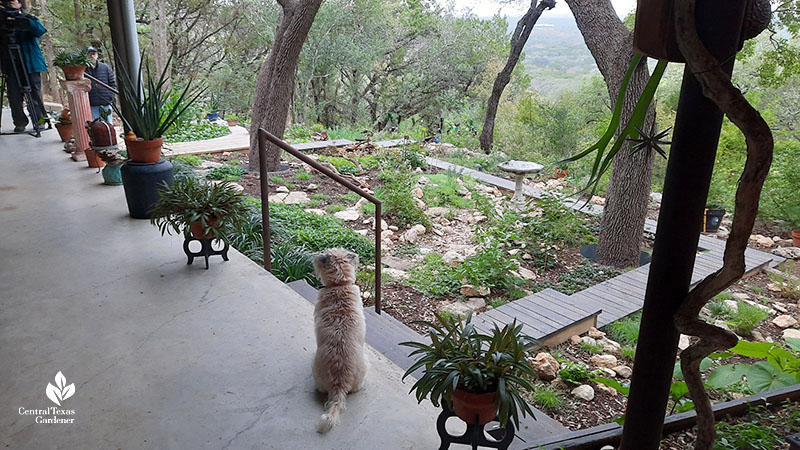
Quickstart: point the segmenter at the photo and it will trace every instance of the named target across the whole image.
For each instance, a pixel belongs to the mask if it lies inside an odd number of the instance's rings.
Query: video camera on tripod
[[[17,85],[25,100],[34,131],[29,133],[36,137],[40,137],[43,124],[47,123],[47,129],[53,128],[44,111],[40,109],[42,104],[41,98],[35,99],[26,65],[25,56],[21,50],[18,40],[17,33],[31,29],[30,16],[20,9],[7,6],[0,8],[0,42],[6,49],[0,48],[2,63],[2,82],[0,86],[0,121],[2,117],[2,95],[6,90],[10,74],[16,80]]]

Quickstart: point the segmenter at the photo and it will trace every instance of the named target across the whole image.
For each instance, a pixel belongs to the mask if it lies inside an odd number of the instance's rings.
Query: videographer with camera
[[[29,90],[30,96],[26,101],[31,116],[34,120],[33,126],[35,130],[41,129],[36,119],[46,117],[41,94],[41,72],[48,70],[37,39],[47,31],[36,16],[25,13],[26,7],[25,0],[1,0],[0,22],[0,67],[6,78],[7,94],[11,109],[15,132],[19,133],[24,132],[29,121],[23,109],[23,99]]]

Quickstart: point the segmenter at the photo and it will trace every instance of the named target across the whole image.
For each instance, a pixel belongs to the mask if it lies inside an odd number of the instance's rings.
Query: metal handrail
[[[259,164],[262,207],[262,236],[264,243],[264,261],[265,269],[271,272],[269,224],[268,174],[266,168],[266,146],[262,136],[275,145],[286,151],[343,186],[354,192],[375,205],[375,312],[381,314],[381,233],[382,229],[381,208],[381,201],[350,182],[346,179],[330,170],[264,129],[259,127],[258,134]]]

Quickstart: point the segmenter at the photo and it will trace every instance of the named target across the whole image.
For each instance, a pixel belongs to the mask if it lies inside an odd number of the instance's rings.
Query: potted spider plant
[[[120,80],[120,93],[128,107],[124,112],[115,102],[111,105],[122,120],[125,128],[125,143],[130,161],[140,163],[153,163],[161,160],[161,150],[163,143],[163,135],[199,97],[203,93],[203,89],[194,89],[190,80],[177,96],[173,96],[171,90],[167,88],[167,69],[171,61],[171,55],[161,74],[156,78],[151,72],[149,64],[143,56],[135,80],[125,69],[124,64],[117,60],[118,67],[122,68]]]
[[[60,67],[64,73],[65,79],[69,81],[84,80],[84,72],[90,61],[88,53],[81,49],[79,50],[66,50],[61,52],[54,58],[53,63],[56,66]]]
[[[191,233],[196,239],[227,239],[224,229],[240,225],[248,220],[249,210],[245,203],[245,196],[232,187],[231,182],[209,183],[196,180],[190,177],[177,178],[171,186],[165,185],[159,191],[159,198],[150,208],[150,219],[152,224],[158,227],[162,234],[174,232],[181,234]]]
[[[529,377],[534,377],[535,373],[527,359],[530,348],[537,342],[521,332],[522,326],[515,321],[501,328],[495,327],[490,335],[480,333],[473,325],[471,311],[464,320],[435,313],[436,322],[417,322],[426,326],[430,343],[404,342],[399,344],[416,349],[409,355],[418,359],[406,372],[404,378],[419,368],[424,368],[424,374],[411,388],[419,403],[428,397],[435,407],[444,401],[458,417],[470,424],[485,424],[497,417],[501,425],[505,427],[510,417],[519,428],[519,416],[529,414],[533,417],[533,412],[522,396],[522,389],[533,390]]]

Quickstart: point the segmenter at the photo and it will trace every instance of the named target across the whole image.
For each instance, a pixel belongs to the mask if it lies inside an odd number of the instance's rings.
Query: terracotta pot
[[[105,166],[105,162],[98,156],[94,150],[90,149],[86,149],[85,151],[87,163],[90,168],[100,168]]]
[[[55,126],[61,138],[62,142],[67,142],[72,138],[74,133],[72,124],[55,123]]]
[[[190,225],[190,229],[192,236],[198,239],[211,239],[214,237],[212,232],[210,231],[204,234],[204,230],[201,222],[197,221],[199,222],[194,222]],[[208,225],[211,227],[216,227],[219,220],[218,218],[210,218],[208,221]]]
[[[83,65],[84,66],[60,66],[60,67],[64,73],[65,79],[69,81],[75,81],[84,79],[84,72],[87,66]]]
[[[800,229],[794,229],[796,230],[792,230],[791,236],[792,234],[793,245],[796,247],[800,247]]]
[[[556,178],[559,179],[567,176],[569,172],[568,169],[564,169],[556,168],[555,170]]]
[[[467,423],[474,424],[477,416],[478,424],[483,425],[495,419],[498,410],[495,404],[496,392],[482,393],[473,393],[460,389],[456,389],[452,395],[453,411],[456,415]]]
[[[237,125],[238,123],[238,119],[229,119],[227,120],[228,126],[232,127]]]
[[[134,162],[141,163],[152,163],[159,162],[161,158],[161,151],[163,143],[163,137],[152,140],[125,140],[125,143],[129,159]]]

